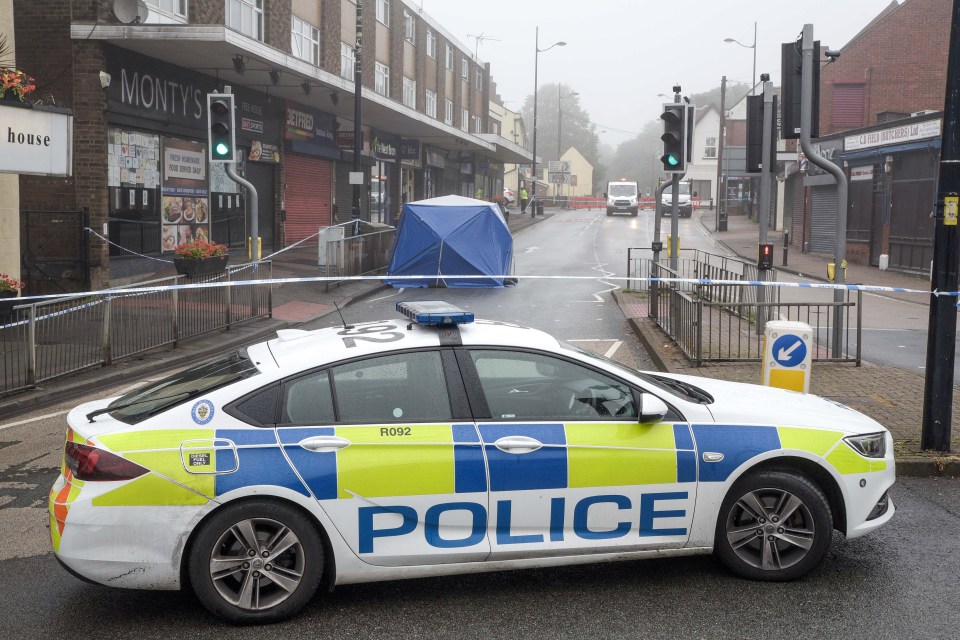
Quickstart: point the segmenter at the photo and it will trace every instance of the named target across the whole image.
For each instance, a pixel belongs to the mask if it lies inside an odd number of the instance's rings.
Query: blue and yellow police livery
[[[312,331],[280,331],[277,338],[179,373],[115,399],[86,404],[70,412],[62,472],[50,493],[50,533],[56,556],[71,573],[101,584],[128,588],[178,589],[186,580],[210,611],[234,621],[269,621],[291,616],[313,596],[318,586],[483,571],[713,552],[735,573],[759,580],[790,580],[804,575],[823,559],[834,529],[855,538],[888,522],[895,510],[887,494],[895,479],[892,440],[884,427],[855,411],[820,398],[777,389],[680,376],[637,372],[528,328],[481,320],[440,303],[399,303],[407,319]]]

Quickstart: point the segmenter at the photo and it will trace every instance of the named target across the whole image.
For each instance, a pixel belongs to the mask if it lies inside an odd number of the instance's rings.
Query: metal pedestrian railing
[[[118,293],[63,300],[52,300],[17,306],[0,317],[0,395],[32,387],[39,383],[91,367],[102,366],[163,346],[177,346],[180,340],[223,329],[245,321],[272,315],[272,292],[269,284],[124,293],[124,289],[196,283],[270,279],[272,275],[272,262],[264,261],[230,267],[224,273],[188,280],[183,276],[164,278],[112,289]]]
[[[325,252],[325,275],[335,277],[347,277],[373,274],[385,270],[389,264],[396,236],[396,229],[392,228],[388,230],[327,241]],[[338,282],[327,282],[325,286],[327,291],[331,285],[337,286]]]
[[[758,361],[762,358],[764,322],[771,320],[805,321],[813,329],[814,361],[851,362],[861,364],[862,322],[862,291],[846,291],[844,302],[784,300],[778,288],[763,288],[747,284],[712,285],[695,282],[651,283],[648,278],[758,281],[756,266],[741,260],[690,250],[678,263],[677,271],[630,251],[629,259],[629,288],[649,294],[648,315],[672,338],[687,357],[699,365],[705,362],[735,362]],[[839,344],[835,344],[834,324],[837,308],[842,321]],[[768,272],[767,281],[776,281],[777,274]]]

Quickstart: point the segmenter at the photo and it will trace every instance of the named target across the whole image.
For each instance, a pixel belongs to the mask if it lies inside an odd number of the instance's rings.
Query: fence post
[[[267,297],[268,313],[268,317],[272,319],[272,283],[267,285]],[[272,261],[270,261],[268,270],[269,278],[272,282]]]
[[[651,280],[650,285],[650,302],[648,312],[648,316],[658,322],[659,314],[659,289],[660,283]],[[659,263],[652,259],[650,260],[650,277],[660,277],[660,272]]]
[[[253,318],[257,317],[257,304],[256,291],[255,289],[257,285],[250,285],[250,317]],[[259,268],[262,263],[259,260],[253,264],[252,275],[251,279],[255,280],[259,279]]]
[[[627,290],[632,292],[632,281],[630,277],[631,273],[630,268],[631,268],[632,248],[628,248],[627,268],[626,272],[627,276]]]
[[[697,367],[701,366],[703,362],[702,352],[703,332],[703,297],[698,295],[696,302],[696,345]]]
[[[232,319],[232,287],[227,285],[225,296],[226,300],[225,305],[225,312],[226,330],[230,331]],[[228,267],[226,270],[226,282],[231,283],[231,271]]]
[[[28,331],[28,353],[27,384],[32,387],[36,385],[37,379],[37,365],[36,342],[36,304],[29,306]]]
[[[175,289],[171,291],[172,297],[171,301],[172,317],[173,341],[173,346],[177,348],[180,334],[179,317],[179,307],[178,303],[179,297],[179,290]]]
[[[102,327],[102,358],[104,366],[109,366],[112,362],[111,335],[111,320],[112,300],[112,296],[107,296],[104,300],[104,305]]]
[[[856,332],[857,336],[856,359],[856,366],[861,367],[861,361],[862,329],[862,291],[858,290],[857,293],[857,323]]]

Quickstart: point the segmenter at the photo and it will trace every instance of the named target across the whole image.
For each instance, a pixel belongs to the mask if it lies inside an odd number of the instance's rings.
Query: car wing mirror
[[[640,393],[640,401],[639,424],[652,424],[660,422],[665,417],[669,410],[666,404],[658,397],[649,393]]]

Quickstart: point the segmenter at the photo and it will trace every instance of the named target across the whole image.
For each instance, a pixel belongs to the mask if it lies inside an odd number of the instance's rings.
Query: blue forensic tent
[[[396,288],[423,288],[432,286],[468,288],[475,287],[498,288],[508,284],[503,276],[510,273],[512,262],[512,236],[498,206],[494,203],[458,196],[446,196],[408,203],[404,206],[391,259],[384,282]],[[390,276],[429,276],[421,279],[391,279]],[[479,276],[500,276],[485,278],[457,278],[464,275]]]

